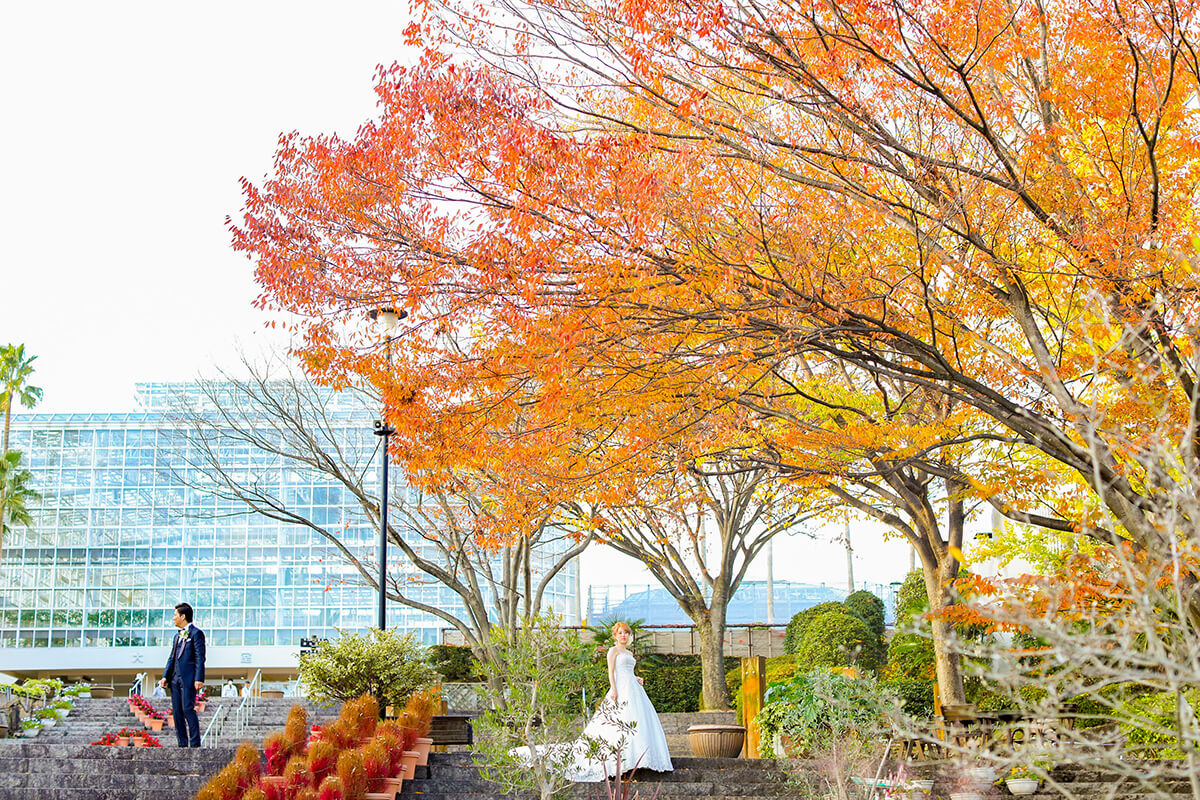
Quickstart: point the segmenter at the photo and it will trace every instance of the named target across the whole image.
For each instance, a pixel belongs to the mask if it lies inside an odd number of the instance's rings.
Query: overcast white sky
[[[38,358],[35,384],[46,390],[39,412],[131,410],[134,382],[190,379],[233,361],[237,348],[266,349],[265,316],[251,307],[256,291],[249,262],[231,250],[224,218],[241,210],[240,176],[258,181],[269,171],[280,132],[351,134],[374,111],[373,74],[377,65],[412,59],[402,43],[407,1],[211,0],[205,3],[116,2],[11,2],[0,5],[0,113],[5,121],[0,127],[0,342],[22,342]],[[776,547],[775,579],[845,584],[845,555],[840,546],[796,537]],[[856,577],[883,584],[901,578],[908,567],[907,546],[865,534],[856,543]],[[597,553],[584,564],[586,583],[650,583],[639,566]],[[766,563],[758,563],[751,577],[762,578]]]

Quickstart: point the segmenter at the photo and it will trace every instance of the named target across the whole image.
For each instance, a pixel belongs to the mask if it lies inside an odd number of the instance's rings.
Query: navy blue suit
[[[194,682],[204,682],[205,658],[205,641],[203,632],[191,623],[181,630],[172,642],[171,650],[163,675],[171,689],[172,707],[178,744],[182,747],[200,747],[201,743],[198,717],[194,707],[196,691]]]

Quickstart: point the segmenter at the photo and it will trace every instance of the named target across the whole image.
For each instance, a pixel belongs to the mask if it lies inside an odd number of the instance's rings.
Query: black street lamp
[[[381,419],[374,422],[374,434],[382,437],[382,445],[379,565],[378,627],[381,631],[386,629],[386,603],[387,551],[389,491],[389,460],[388,456],[390,435],[396,431],[388,423],[386,398],[382,406]],[[389,373],[391,368],[391,340],[390,331],[408,314],[403,311],[398,312],[392,308],[382,308],[369,311],[368,315],[376,324],[384,337]]]

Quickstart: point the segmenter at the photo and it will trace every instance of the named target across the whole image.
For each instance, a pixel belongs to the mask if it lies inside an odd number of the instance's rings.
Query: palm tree
[[[0,461],[0,485],[3,491],[3,506],[0,510],[0,546],[2,546],[3,536],[9,532],[12,524],[18,524],[29,527],[33,521],[29,509],[30,503],[41,499],[41,495],[29,486],[33,474],[21,465],[22,453],[14,451],[5,454]]]
[[[33,362],[38,356],[25,356],[24,344],[15,345],[10,344],[0,347],[0,405],[4,412],[4,422],[3,437],[0,453],[8,454],[12,406],[14,398],[25,408],[32,408],[41,400],[43,393],[41,388],[27,385],[28,378],[34,373]]]
[[[0,555],[3,551],[3,535],[8,531],[8,519],[27,525],[29,516],[25,504],[27,500],[37,498],[36,492],[31,496],[27,493],[33,491],[26,488],[30,475],[29,471],[19,468],[19,453],[16,461],[10,460],[9,445],[11,416],[14,399],[26,408],[32,408],[42,397],[43,392],[41,388],[28,385],[27,381],[34,371],[33,364],[37,356],[26,356],[24,344],[0,346],[0,405],[4,413],[3,439],[0,443],[0,465],[5,477],[0,482]]]

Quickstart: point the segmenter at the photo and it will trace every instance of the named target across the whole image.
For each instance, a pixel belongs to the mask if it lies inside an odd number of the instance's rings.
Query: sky
[[[0,126],[0,343],[22,343],[37,357],[34,383],[45,391],[39,412],[117,412],[131,410],[135,382],[189,380],[235,364],[239,349],[252,354],[287,346],[263,325],[271,318],[252,306],[257,293],[249,260],[231,249],[226,219],[240,215],[242,176],[259,183],[270,170],[277,139],[284,132],[352,134],[374,111],[373,75],[379,64],[410,63],[416,54],[402,45],[408,2],[220,0],[194,4],[113,1],[0,4],[0,111],[6,123]],[[775,580],[846,584],[846,551],[827,534],[815,541],[801,536],[780,539],[775,549]],[[865,527],[855,541],[855,578],[880,584],[900,580],[908,567],[907,545],[884,542],[877,528]],[[598,551],[583,562],[584,583],[652,583],[648,572],[621,557]],[[766,559],[758,560],[748,577],[765,577]]]

